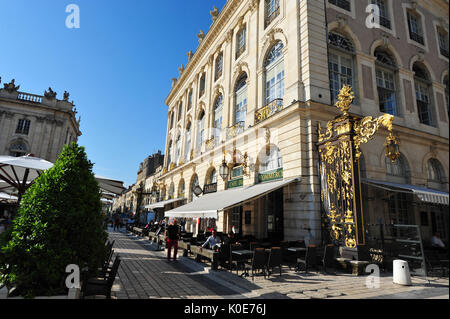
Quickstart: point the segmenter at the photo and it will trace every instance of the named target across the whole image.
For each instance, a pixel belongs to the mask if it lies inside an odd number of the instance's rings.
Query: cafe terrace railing
[[[283,99],[275,99],[267,105],[261,109],[255,112],[255,125],[269,118],[275,114],[283,110]]]

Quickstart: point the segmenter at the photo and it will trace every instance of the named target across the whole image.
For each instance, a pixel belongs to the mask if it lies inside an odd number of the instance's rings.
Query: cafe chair
[[[117,256],[111,269],[107,274],[107,276],[103,278],[92,278],[88,279],[86,283],[83,284],[83,289],[82,294],[84,299],[87,297],[101,296],[105,296],[107,299],[111,299],[111,293],[112,287],[116,277],[121,260],[119,256]]]
[[[306,274],[310,268],[314,268],[316,266],[317,252],[317,246],[315,245],[309,245],[306,252],[305,257],[304,259],[300,258],[297,259],[297,270],[298,272],[300,270],[300,266],[304,266]]]
[[[275,267],[278,267],[280,271],[280,277],[282,274],[282,252],[281,247],[272,247],[270,251],[270,253],[267,265],[267,272],[268,278],[269,278]]]
[[[254,280],[255,272],[259,270],[261,270],[264,276],[265,279],[266,277],[266,270],[267,266],[265,249],[263,248],[255,248],[251,264],[251,268],[247,268],[246,271],[251,270],[252,274],[252,280]]]
[[[336,270],[335,263],[335,247],[333,244],[325,245],[323,259],[322,258],[323,271],[324,273],[328,273],[327,269],[332,268],[334,269],[334,274],[336,274],[335,268]]]

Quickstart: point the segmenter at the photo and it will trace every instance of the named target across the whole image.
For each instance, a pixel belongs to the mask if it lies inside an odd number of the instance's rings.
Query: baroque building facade
[[[69,101],[69,94],[65,92],[62,101],[56,98],[56,93],[50,87],[42,96],[19,91],[20,87],[13,78],[10,83],[3,83],[3,88],[0,88],[0,154],[11,156],[23,156],[29,154],[39,157],[51,162],[55,162],[64,145],[77,141],[82,134],[80,130],[80,118],[76,119],[77,112],[74,103]]]
[[[179,67],[180,77],[172,80],[172,88],[165,102],[169,109],[164,167],[159,179],[160,199],[179,198],[181,204],[195,205],[207,193],[223,193],[242,188],[243,194],[260,189],[237,205],[222,207],[213,222],[205,218],[199,221],[193,213],[187,220],[186,229],[193,232],[213,226],[222,232],[229,232],[234,225],[239,232],[260,238],[294,240],[303,238],[317,244],[322,238],[322,216],[317,129],[340,114],[334,105],[338,91],[345,85],[352,85],[356,98],[350,111],[356,117],[377,116],[388,113],[395,116],[394,131],[400,142],[401,158],[394,164],[385,159],[384,142],[388,132],[381,130],[370,143],[362,146],[361,168],[363,178],[368,181],[363,185],[365,223],[420,223],[421,218],[435,218],[434,222],[424,223],[426,236],[448,224],[448,215],[442,214],[448,207],[448,130],[448,2],[443,0],[421,1],[379,0],[375,1],[229,0],[221,12],[211,11],[213,23],[206,35],[202,30],[198,35],[199,45],[195,52],[189,51],[187,65]],[[394,183],[406,189],[412,185],[447,194],[446,205],[421,201],[406,191],[389,196],[382,192],[396,190],[385,183]],[[377,4],[377,27],[366,22],[370,12],[366,11],[369,4]],[[224,178],[219,176],[224,162],[231,172]],[[197,185],[203,193],[198,199],[194,193]]]

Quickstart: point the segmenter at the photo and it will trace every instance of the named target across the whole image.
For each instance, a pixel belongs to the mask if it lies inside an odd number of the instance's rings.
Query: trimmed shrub
[[[22,199],[16,218],[7,233],[3,234],[0,253],[0,282],[10,287],[16,287],[18,294],[25,297],[44,296],[67,293],[65,282],[67,275],[65,271],[67,265],[76,263],[81,269],[88,267],[90,275],[94,275],[105,259],[105,242],[107,238],[107,234],[102,226],[103,220],[101,198],[99,187],[92,171],[93,164],[88,160],[84,148],[73,143],[65,147],[52,168],[43,173],[28,190]]]

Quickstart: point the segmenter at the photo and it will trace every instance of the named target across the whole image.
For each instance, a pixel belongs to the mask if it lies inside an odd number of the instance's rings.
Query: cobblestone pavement
[[[151,298],[162,299],[244,299],[248,298],[257,299],[409,299],[449,299],[449,278],[412,277],[413,286],[401,286],[392,283],[392,275],[381,275],[379,288],[368,289],[366,285],[367,276],[358,277],[338,272],[337,274],[323,274],[317,271],[313,271],[308,274],[295,272],[284,266],[282,276],[277,272],[268,279],[261,276],[242,278],[231,272],[222,270],[212,272],[209,264],[199,263],[188,257],[179,257],[178,261],[167,262],[164,251],[158,251],[156,244],[152,244],[147,238],[138,237],[130,233],[109,231],[110,240],[115,240],[114,251],[121,256],[121,263],[117,277],[112,290],[112,296],[118,299],[147,299]]]

